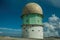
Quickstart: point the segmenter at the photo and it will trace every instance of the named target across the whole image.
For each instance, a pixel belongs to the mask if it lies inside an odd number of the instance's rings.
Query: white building
[[[43,24],[42,20],[43,18],[43,14],[41,6],[40,6],[36,3],[29,3],[24,7],[22,17],[23,23],[22,28],[23,26],[23,37],[28,38],[43,39]]]

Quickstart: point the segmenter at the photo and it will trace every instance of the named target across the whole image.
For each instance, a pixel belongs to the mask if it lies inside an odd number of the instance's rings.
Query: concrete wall
[[[43,39],[43,27],[41,26],[33,26],[29,27],[30,26],[26,27],[23,31],[23,36],[26,38],[32,38]]]

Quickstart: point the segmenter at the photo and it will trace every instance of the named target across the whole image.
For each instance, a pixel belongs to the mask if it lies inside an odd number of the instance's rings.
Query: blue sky
[[[48,18],[52,16],[52,14],[55,14],[55,15],[60,18],[60,0],[0,0],[0,27],[1,29],[0,29],[1,32],[0,33],[4,32],[4,35],[7,34],[7,31],[11,32],[11,36],[13,34],[13,32],[17,32],[17,35],[19,32],[18,31],[21,30],[22,20],[20,17],[22,15],[22,11],[25,5],[30,2],[35,2],[38,3],[42,7],[43,10],[43,15],[44,15],[43,22],[48,22]],[[14,29],[9,31],[8,29]],[[8,30],[4,30],[4,28]],[[15,29],[19,29],[16,31]],[[14,31],[12,32],[12,31]],[[21,33],[21,31],[20,32]],[[3,34],[2,34],[3,35]],[[9,34],[10,35],[10,34]]]

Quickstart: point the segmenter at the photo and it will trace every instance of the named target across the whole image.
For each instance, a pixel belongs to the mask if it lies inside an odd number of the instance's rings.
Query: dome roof
[[[23,12],[23,14],[34,13],[43,14],[41,6],[40,6],[36,3],[29,3],[24,7]]]

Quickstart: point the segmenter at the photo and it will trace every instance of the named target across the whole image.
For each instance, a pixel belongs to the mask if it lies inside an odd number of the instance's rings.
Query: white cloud
[[[0,35],[1,34],[4,32],[0,31]]]
[[[46,27],[50,26],[49,25],[49,23],[45,22],[44,25]]]
[[[59,36],[58,31],[55,32],[56,35],[54,36]]]
[[[45,27],[47,27],[47,31],[44,32],[45,37],[51,36],[55,36],[53,34],[55,33],[54,26],[48,23],[44,24]]]
[[[57,16],[56,17],[54,13],[52,16],[53,17],[49,17],[49,21],[57,21],[59,18]]]
[[[21,38],[22,31],[21,33],[21,29],[17,29],[7,28],[0,28],[0,35],[3,34],[1,35],[12,36],[20,36]]]
[[[50,36],[50,32],[48,28],[47,31],[44,32],[44,37],[49,37]]]
[[[48,22],[44,23],[44,26],[49,28],[47,29],[52,29],[53,31],[54,27],[54,26],[50,24]]]
[[[50,16],[47,23],[46,21],[44,24],[44,26],[48,28],[47,29],[44,33],[45,35],[45,37],[50,36],[59,36],[59,32],[56,30],[54,29],[58,29],[60,26],[60,22],[57,20],[60,20],[57,16],[56,17],[54,13],[51,18]]]
[[[0,29],[5,30],[10,30],[17,31],[21,31],[21,29],[17,29],[7,28],[0,28]]]

